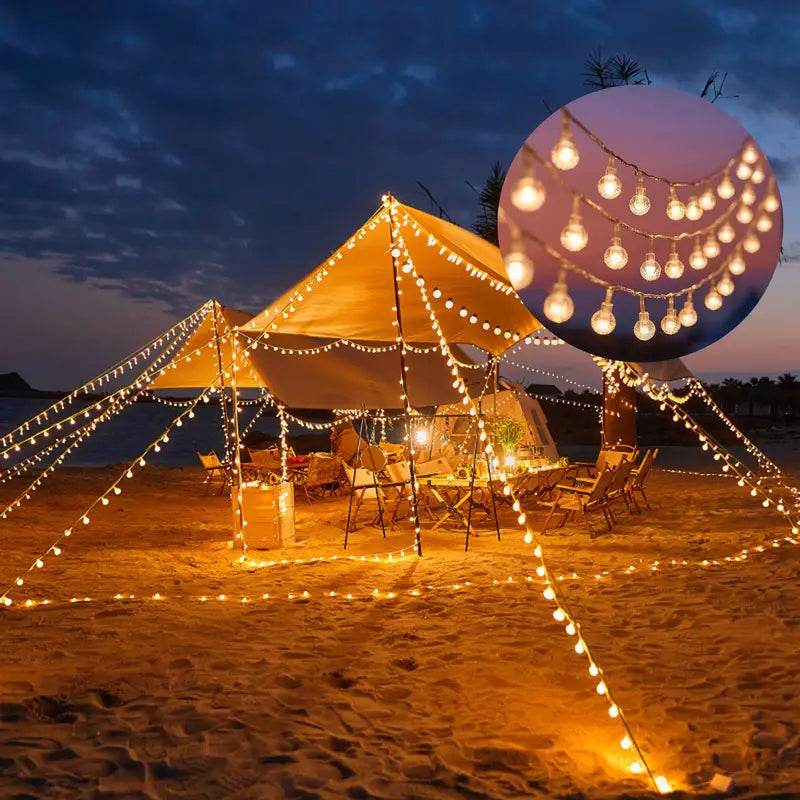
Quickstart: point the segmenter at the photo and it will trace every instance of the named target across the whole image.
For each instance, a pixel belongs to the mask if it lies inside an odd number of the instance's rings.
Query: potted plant
[[[516,449],[524,436],[524,428],[522,423],[514,419],[503,416],[498,416],[494,422],[494,433],[496,443],[503,448],[506,465],[513,465]]]

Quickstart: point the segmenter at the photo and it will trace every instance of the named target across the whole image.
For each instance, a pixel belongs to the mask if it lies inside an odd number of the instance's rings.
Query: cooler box
[[[251,549],[272,549],[286,546],[295,543],[294,492],[294,485],[289,482],[274,485],[246,483],[242,486],[242,514],[246,523],[244,534],[247,547]]]

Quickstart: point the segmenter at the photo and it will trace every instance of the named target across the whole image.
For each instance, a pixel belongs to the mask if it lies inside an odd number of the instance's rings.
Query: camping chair
[[[227,470],[218,457],[214,450],[207,454],[203,454],[198,451],[197,455],[205,471],[206,475],[204,483],[206,487],[206,497],[210,489],[214,484],[217,479],[221,479],[219,486],[219,494],[222,494],[229,484],[229,476]]]
[[[614,476],[614,470],[605,467],[590,487],[558,485],[556,495],[552,501],[542,501],[542,505],[550,507],[550,512],[541,531],[543,533],[548,529],[550,522],[556,511],[563,511],[563,517],[556,527],[562,527],[575,513],[580,512],[583,516],[589,530],[590,536],[594,536],[594,531],[587,517],[589,513],[598,510],[602,511],[609,530],[611,530],[612,522],[608,507],[607,494],[608,489]]]
[[[557,485],[567,477],[568,468],[564,467],[557,467],[527,474],[522,476],[520,490],[522,495],[521,499],[527,499],[531,498],[537,503],[546,498],[551,498],[556,490]]]
[[[360,459],[360,454],[365,451],[369,447],[369,443],[363,439],[352,424],[348,422],[335,424],[330,436],[331,442],[331,451],[335,454],[340,456],[345,464],[352,466]]]
[[[604,448],[601,449],[595,462],[574,462],[569,465],[569,469],[574,471],[574,480],[586,480],[580,477],[581,469],[586,470],[589,481],[593,481],[605,467],[615,468],[621,463],[626,460],[635,460],[637,449],[624,448]]]
[[[654,460],[658,453],[658,449],[654,450],[648,450],[643,457],[638,469],[634,470],[632,479],[628,483],[625,494],[625,496],[633,505],[638,513],[641,513],[641,509],[635,497],[634,493],[638,491],[641,495],[648,509],[651,509],[645,493],[644,487]]]
[[[627,491],[629,479],[634,466],[634,462],[630,460],[623,460],[614,471],[613,478],[608,488],[606,495],[608,511],[611,516],[612,521],[616,522],[613,513],[613,502],[621,498],[630,512],[630,507],[626,492]]]
[[[333,454],[312,453],[305,474],[300,476],[297,482],[302,487],[309,502],[312,503],[312,495],[320,498],[334,495],[341,485],[343,477],[343,462],[341,456]]]

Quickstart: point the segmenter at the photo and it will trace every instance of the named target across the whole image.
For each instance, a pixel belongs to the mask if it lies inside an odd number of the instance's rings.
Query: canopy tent
[[[222,385],[230,385],[234,357],[233,336],[240,336],[238,352],[243,355],[235,378],[237,389],[265,387],[282,404],[293,408],[316,409],[395,409],[402,406],[398,377],[400,369],[398,346],[394,343],[372,343],[285,334],[260,335],[236,331],[253,316],[211,300],[215,310],[201,322],[172,361],[150,385],[151,390],[201,388],[214,385],[222,374]],[[414,348],[406,354],[409,398],[416,408],[458,401],[459,393],[453,388],[450,370],[438,348]],[[453,354],[465,367],[467,385],[471,390],[483,384],[483,372],[461,348],[453,347]]]
[[[242,327],[247,331],[287,333],[375,342],[395,342],[398,336],[398,315],[395,298],[395,261],[400,259],[400,249],[395,247],[394,218],[411,257],[398,268],[399,312],[405,342],[424,343],[437,342],[439,337],[433,330],[430,312],[434,312],[448,344],[470,344],[497,356],[514,343],[540,329],[541,325],[528,311],[508,281],[499,249],[471,232],[390,198],[343,246],[305,278]],[[425,307],[424,290],[431,308]]]
[[[490,430],[494,420],[508,418],[521,423],[523,431],[519,446],[534,448],[537,453],[554,462],[559,458],[556,446],[548,428],[546,418],[538,401],[527,394],[522,386],[515,382],[503,379],[499,391],[483,396],[480,405],[487,425]],[[448,441],[459,446],[465,452],[472,452],[475,431],[468,416],[464,414],[463,406],[459,403],[438,406],[434,420],[432,443],[432,457],[439,456]]]

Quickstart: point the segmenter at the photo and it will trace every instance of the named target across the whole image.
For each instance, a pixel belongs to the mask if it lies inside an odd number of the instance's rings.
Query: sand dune
[[[624,732],[594,691],[594,681],[541,595],[534,562],[519,530],[483,531],[464,554],[462,534],[445,531],[424,535],[425,557],[395,555],[390,563],[344,559],[259,568],[231,564],[229,503],[221,497],[203,498],[197,471],[153,467],[85,527],[13,593],[18,603],[0,615],[5,656],[0,685],[0,793],[3,797],[104,798],[467,798],[647,796],[647,783],[629,775],[618,742]],[[800,647],[799,549],[787,544],[720,567],[671,566],[669,562],[722,558],[789,533],[785,523],[727,480],[655,473],[650,491],[653,510],[641,517],[622,516],[614,533],[591,540],[578,525],[547,535],[545,555],[556,572],[586,638],[653,769],[686,793],[708,794],[707,782],[716,771],[734,776],[742,797],[795,797],[800,789],[800,675],[794,662]],[[8,583],[108,483],[113,471],[65,470],[27,506],[3,522],[2,574]],[[298,502],[298,545],[278,554],[288,559],[341,554],[343,501]],[[385,542],[377,529],[362,527],[351,539],[352,554],[398,551],[410,544],[409,530],[393,531]],[[51,601],[47,607],[20,608],[26,598]]]

